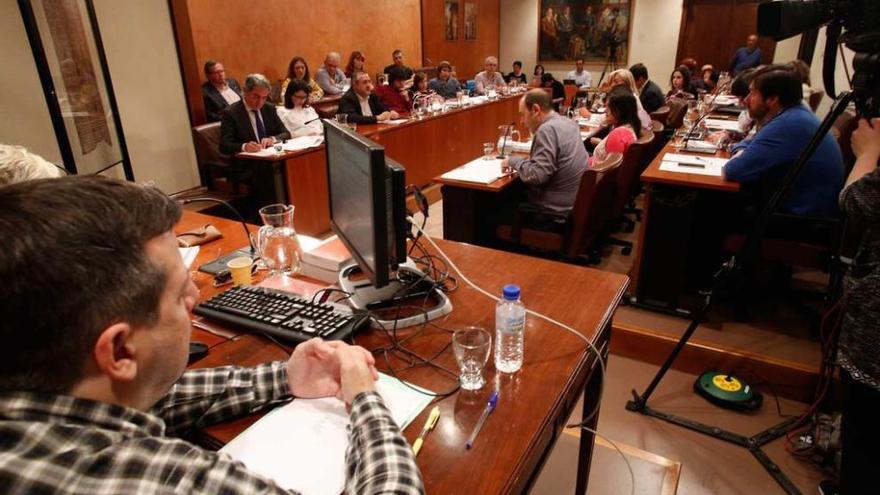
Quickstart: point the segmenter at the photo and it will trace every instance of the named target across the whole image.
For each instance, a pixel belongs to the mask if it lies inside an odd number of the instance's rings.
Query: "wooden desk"
[[[632,289],[635,297],[633,302],[652,309],[686,315],[691,311],[681,299],[685,284],[685,270],[691,262],[689,255],[706,255],[701,249],[712,249],[714,243],[691,242],[691,235],[699,236],[695,215],[702,205],[717,204],[718,197],[739,192],[740,184],[720,177],[664,171],[659,169],[665,153],[676,153],[671,141],[657,155],[640,177],[645,187],[644,206],[635,260],[629,276],[635,281]],[[717,156],[727,156],[727,152],[718,152]]]
[[[485,374],[488,385],[476,393],[459,392],[438,402],[442,417],[417,458],[428,493],[524,493],[532,486],[581,394],[585,393],[584,412],[588,414],[597,406],[600,379],[596,357],[577,337],[530,316],[526,328],[524,368],[512,376],[495,373],[491,358]],[[440,240],[441,247],[475,283],[496,294],[506,282],[520,284],[526,306],[576,328],[600,349],[604,360],[607,356],[612,316],[629,280],[624,276]],[[444,329],[432,326],[406,343],[413,350],[425,356],[441,353],[436,361],[449,369],[457,369],[446,330],[475,324],[491,330],[494,325],[494,302],[463,285],[451,294],[454,311],[436,323]],[[215,345],[207,356],[192,367],[205,367],[231,364],[248,365],[287,357],[283,351],[260,336],[242,335]],[[203,246],[198,263],[214,256],[217,246],[238,247],[237,226],[226,220],[187,213],[178,229],[185,229],[211,221],[230,236]],[[450,389],[455,384],[447,376],[424,366],[398,373],[401,378],[438,392]],[[209,428],[203,432],[215,447],[230,440],[259,417],[251,416]],[[493,389],[499,390],[499,405],[480,433],[475,448],[467,452],[463,446]],[[580,440],[577,493],[585,493],[594,437],[584,432]],[[357,343],[371,349],[388,344],[384,333],[371,331],[356,337]],[[415,440],[429,412],[429,407],[403,432],[408,440]],[[217,337],[194,329],[194,338],[216,343]],[[399,330],[400,337],[412,334],[417,328]],[[382,357],[377,357],[380,370],[387,366]],[[403,363],[392,358],[391,365],[400,368]],[[598,414],[586,424],[594,428]]]

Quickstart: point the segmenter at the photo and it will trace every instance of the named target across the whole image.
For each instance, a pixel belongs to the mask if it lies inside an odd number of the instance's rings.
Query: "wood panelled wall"
[[[421,0],[374,0],[364,3],[356,3],[345,0],[320,0],[316,2],[296,2],[288,0],[170,0],[186,89],[193,124],[204,123],[204,111],[199,87],[204,80],[202,66],[207,58],[223,62],[228,76],[240,80],[248,73],[261,72],[273,81],[285,77],[288,64],[292,56],[301,55],[308,61],[310,71],[314,74],[328,51],[338,51],[342,56],[344,66],[351,51],[358,50],[365,54],[367,71],[375,74],[391,62],[391,52],[398,48],[404,51],[407,65],[420,66],[422,58]],[[496,20],[494,29],[485,26],[486,33],[493,31],[496,46],[498,37],[498,23],[497,0],[493,0],[494,8],[487,14]]]
[[[483,61],[488,55],[499,57],[500,45],[500,0],[464,0],[459,0],[458,39],[454,41],[445,41],[445,0],[422,0],[422,32],[424,61],[425,65],[435,65],[445,59],[456,67],[458,79],[462,81],[473,78],[475,74],[483,69]],[[465,40],[464,22],[465,6],[466,1],[477,3],[477,24],[475,40]],[[511,71],[511,67],[499,67],[504,74]]]

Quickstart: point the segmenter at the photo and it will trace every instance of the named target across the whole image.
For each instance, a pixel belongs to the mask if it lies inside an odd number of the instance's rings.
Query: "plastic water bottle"
[[[525,321],[526,311],[525,307],[520,300],[520,289],[517,285],[509,284],[503,287],[503,296],[496,306],[495,317],[496,331],[495,362],[496,370],[510,374],[517,371],[521,368],[523,362]]]

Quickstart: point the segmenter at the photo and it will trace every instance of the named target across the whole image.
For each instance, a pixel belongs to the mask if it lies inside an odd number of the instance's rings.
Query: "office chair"
[[[661,121],[654,119],[652,122],[652,131],[654,138],[650,147],[645,152],[640,163],[634,185],[630,194],[628,204],[623,214],[630,214],[634,215],[636,221],[641,221],[642,209],[635,207],[635,199],[643,192],[643,187],[639,178],[645,170],[661,151],[666,144],[668,140],[665,135],[666,128]]]
[[[642,160],[646,153],[651,149],[654,137],[654,133],[645,133],[627,148],[617,174],[616,187],[606,226],[606,233],[602,240],[604,244],[609,244],[622,247],[621,253],[628,256],[632,250],[632,242],[612,237],[609,233],[615,230],[623,223],[623,232],[633,232],[636,223],[624,215],[631,191],[635,183]]]
[[[667,123],[668,118],[671,108],[669,105],[664,105],[654,111],[650,113],[651,119],[659,122],[665,124]]]
[[[670,135],[682,126],[684,117],[687,110],[687,100],[679,98],[673,98],[669,100],[668,105],[670,109],[667,120],[665,123],[669,131],[668,131]]]

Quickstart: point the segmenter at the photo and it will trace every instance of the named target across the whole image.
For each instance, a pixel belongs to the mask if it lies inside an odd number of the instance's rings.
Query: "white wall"
[[[172,193],[200,185],[182,79],[180,72],[168,2],[164,1],[136,2],[121,2],[117,0],[95,0],[95,6],[123,128],[135,178],[139,182],[152,181],[165,192]]]
[[[675,65],[675,59],[680,27],[682,9],[682,0],[634,0],[629,60],[621,61],[621,67],[628,67],[637,62],[643,62],[648,69],[650,77],[665,88],[669,73]],[[538,0],[501,0],[500,55],[500,65],[503,72],[509,72],[513,60],[521,60],[524,65],[524,71],[529,75],[537,62],[538,24]],[[573,68],[573,63],[546,63],[545,68],[560,80]],[[604,64],[587,64],[587,68],[592,74],[594,83],[598,81]]]
[[[827,114],[831,107],[832,101],[828,95],[828,91],[825,87],[822,77],[822,69],[824,64],[825,36],[825,27],[820,29],[815,51],[811,67],[811,86],[815,88],[822,88],[826,93],[821,102],[816,113],[821,119]],[[844,62],[849,70],[850,75],[852,75],[852,61],[854,52],[844,47],[844,59],[842,60],[838,49],[836,60],[835,79],[835,90],[838,94],[843,91],[851,89],[844,67]]]
[[[0,3],[0,44],[3,48],[1,61],[4,69],[0,73],[0,123],[0,143],[21,145],[51,161],[60,164],[62,161],[35,63],[17,2],[7,1]]]

